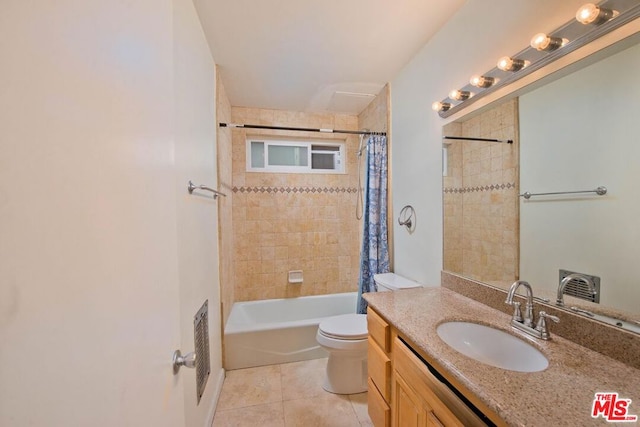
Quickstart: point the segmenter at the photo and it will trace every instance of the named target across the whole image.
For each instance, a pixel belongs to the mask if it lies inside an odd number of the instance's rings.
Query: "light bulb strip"
[[[570,41],[560,48],[550,52],[539,51],[529,46],[510,57],[528,62],[526,66],[518,71],[503,71],[495,67],[481,76],[490,77],[495,78],[495,83],[487,88],[478,87],[468,84],[460,88],[459,91],[468,91],[474,93],[469,99],[459,101],[448,97],[439,102],[443,104],[450,104],[449,108],[437,111],[440,117],[447,118],[486,96],[544,67],[570,53],[614,30],[640,17],[640,4],[635,0],[609,0],[601,3],[597,6],[620,11],[619,15],[599,25],[584,25],[573,18],[555,31],[547,34],[552,37],[558,37]]]

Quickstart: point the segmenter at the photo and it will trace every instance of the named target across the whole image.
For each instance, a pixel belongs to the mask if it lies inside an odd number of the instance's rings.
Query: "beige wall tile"
[[[444,181],[445,188],[460,189],[506,184],[515,184],[516,188],[471,190],[461,194],[445,193],[444,200],[445,219],[444,224],[444,269],[460,273],[482,281],[514,280],[518,273],[518,232],[518,143],[516,131],[517,127],[517,100],[513,100],[464,122],[446,125],[444,132],[449,135],[507,139],[513,139],[515,144],[501,144],[481,142],[455,142],[449,148],[449,176]],[[460,163],[461,168],[452,167],[452,162]]]
[[[351,263],[339,268],[338,258],[343,252],[358,257],[361,223],[354,218],[356,194],[333,192],[259,193],[238,191],[234,193],[233,214],[234,257],[238,260],[238,268],[233,268],[235,279],[235,301],[327,293],[327,289],[337,292],[356,291],[358,265]],[[302,174],[274,174],[246,172],[246,130],[237,129],[232,132],[232,183],[235,188],[247,187],[268,188],[290,187],[323,189],[328,188],[350,188],[357,179],[355,151],[359,143],[358,136],[322,135],[321,139],[345,140],[347,147],[347,175]],[[354,129],[358,129],[358,118],[354,116],[307,113],[232,107],[230,121],[240,123],[257,123],[269,125]],[[252,130],[251,135],[260,135],[319,138],[318,134]],[[300,286],[287,284],[287,271],[302,268],[305,282]],[[342,233],[357,241],[340,242],[339,237]],[[322,268],[313,262],[321,259],[325,261]]]

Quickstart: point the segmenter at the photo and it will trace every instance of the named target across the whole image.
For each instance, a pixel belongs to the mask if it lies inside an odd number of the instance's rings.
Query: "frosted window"
[[[265,164],[264,147],[264,142],[251,141],[251,168],[264,168]]]
[[[279,145],[269,145],[268,156],[269,165],[278,166],[308,166],[308,148],[306,147]]]
[[[311,173],[344,174],[345,142],[329,141],[272,140],[268,139],[254,140],[248,138],[246,147],[247,159],[247,171],[252,172],[287,173]]]

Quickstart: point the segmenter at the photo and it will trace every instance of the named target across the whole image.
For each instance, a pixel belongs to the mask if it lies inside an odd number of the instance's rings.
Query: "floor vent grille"
[[[208,300],[206,300],[194,317],[194,334],[196,358],[196,375],[197,397],[197,403],[199,404],[205,389],[210,372],[210,359],[209,344],[208,321]]]

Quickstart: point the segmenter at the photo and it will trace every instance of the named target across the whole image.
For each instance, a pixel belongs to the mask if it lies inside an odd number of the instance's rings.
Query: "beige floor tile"
[[[283,401],[313,397],[327,393],[322,387],[326,370],[327,358],[318,359],[291,363],[281,365]]]
[[[214,420],[213,427],[240,426],[285,427],[372,427],[367,408],[367,393],[351,395],[335,395],[327,392],[322,389],[327,359],[320,359],[232,371],[228,372],[226,377]]]
[[[283,406],[281,402],[242,408],[217,411],[215,415],[212,427],[244,427],[249,426],[272,427],[285,427]]]
[[[367,425],[361,423],[372,423],[368,413],[368,402],[367,400],[368,396],[367,391],[363,393],[348,395],[350,401],[352,405],[358,419],[362,425]]]
[[[323,395],[309,398],[285,401],[284,405],[285,427],[360,427],[360,423],[352,406],[348,396],[327,393]]]
[[[280,365],[274,365],[272,366],[267,366],[230,371],[227,373],[217,407],[220,411],[282,401],[282,394]]]

